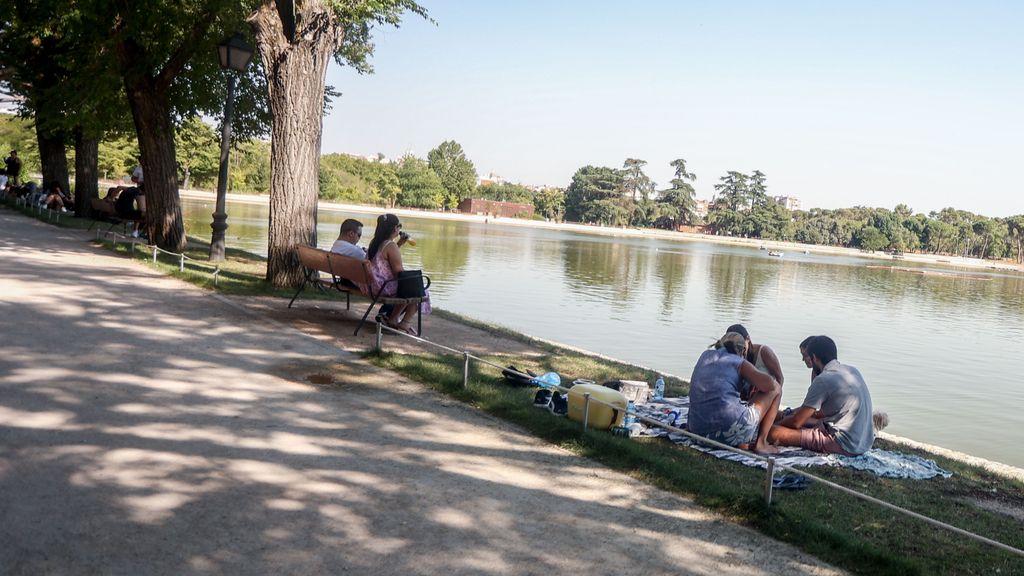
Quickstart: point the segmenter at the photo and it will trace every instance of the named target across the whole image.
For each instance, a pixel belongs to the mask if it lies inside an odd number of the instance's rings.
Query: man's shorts
[[[831,453],[843,455],[852,455],[843,449],[836,441],[833,435],[824,428],[825,427],[820,425],[814,427],[801,429],[801,436],[800,440],[801,448],[822,453]]]

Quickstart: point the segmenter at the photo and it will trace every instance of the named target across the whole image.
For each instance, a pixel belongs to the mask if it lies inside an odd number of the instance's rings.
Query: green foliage
[[[137,140],[126,136],[118,136],[111,138],[100,140],[98,156],[98,172],[101,178],[106,179],[119,180],[131,173],[134,166],[138,164],[139,152]]]
[[[220,161],[220,136],[214,129],[197,116],[191,116],[179,125],[175,133],[175,141],[179,174],[179,179],[183,188],[198,187],[214,187],[218,176]]]
[[[443,206],[450,210],[455,209],[462,200],[470,197],[476,184],[477,172],[472,162],[467,159],[461,145],[454,141],[445,141],[428,153],[428,165],[437,174],[445,190]]]
[[[536,215],[554,221],[561,221],[564,216],[565,210],[565,194],[563,190],[555,188],[545,188],[534,195],[533,202]]]
[[[394,180],[394,169],[392,165],[359,157],[342,154],[329,154],[321,157],[321,179],[320,198],[343,202],[375,205],[388,204],[381,190],[381,183]]]
[[[565,194],[566,219],[572,221],[610,225],[621,225],[628,222],[629,212],[622,205],[621,193],[623,182],[622,173],[616,169],[605,167],[596,167],[588,165],[577,170]]]
[[[35,131],[29,120],[11,114],[0,114],[0,162],[9,155],[10,150],[18,150],[18,155],[22,162],[21,179],[27,181],[31,175],[39,172],[41,168]],[[0,163],[0,170],[4,165]]]
[[[655,186],[654,182],[644,173],[643,168],[648,162],[640,159],[628,158],[624,161],[623,170],[623,189],[633,203],[637,202],[638,193],[643,201],[649,200]]]
[[[441,207],[445,197],[445,190],[440,179],[424,160],[415,157],[407,154],[400,162],[396,171],[400,189],[396,203],[404,207],[434,209]]]
[[[506,202],[525,203],[533,203],[534,193],[524,186],[506,182],[499,183],[487,182],[477,187],[473,197],[489,200]]]
[[[858,235],[857,241],[861,248],[865,250],[872,251],[879,250],[889,245],[889,240],[884,233],[874,226],[868,225],[861,229]]]
[[[231,167],[229,173],[230,191],[235,192],[267,194],[270,189],[270,142],[262,140],[249,140],[235,144],[231,152],[230,161]]]
[[[657,227],[674,229],[683,224],[691,224],[696,220],[695,209],[695,191],[691,183],[696,180],[696,175],[687,171],[685,159],[675,159],[670,164],[675,170],[674,178],[670,181],[671,187],[661,192],[658,199],[659,205],[651,215],[651,220]]]

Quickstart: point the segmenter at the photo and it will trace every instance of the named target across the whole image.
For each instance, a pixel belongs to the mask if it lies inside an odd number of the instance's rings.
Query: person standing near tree
[[[20,173],[22,166],[21,160],[18,157],[16,150],[11,150],[10,155],[5,160],[5,171],[12,186],[17,186],[20,182]]]

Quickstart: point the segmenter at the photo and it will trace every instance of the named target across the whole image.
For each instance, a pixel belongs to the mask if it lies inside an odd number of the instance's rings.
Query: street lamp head
[[[218,45],[218,52],[221,67],[225,69],[232,69],[238,71],[244,71],[253,54],[253,50],[245,41],[240,33],[235,33],[233,36]]]

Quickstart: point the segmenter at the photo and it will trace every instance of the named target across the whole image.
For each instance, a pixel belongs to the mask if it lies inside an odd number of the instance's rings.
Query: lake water
[[[779,356],[786,379],[783,403],[799,405],[809,383],[809,372],[802,363],[796,345],[808,335],[826,333],[836,340],[841,361],[859,367],[871,390],[875,407],[889,412],[891,423],[887,432],[1017,466],[1024,466],[1024,365],[1024,276],[968,270],[972,278],[914,274],[867,267],[885,262],[849,257],[791,253],[777,259],[758,249],[649,238],[622,238],[513,226],[403,217],[403,229],[415,237],[418,246],[402,249],[408,267],[422,268],[431,276],[433,303],[445,309],[687,378],[698,355],[732,323],[744,323],[755,342],[769,344]],[[229,202],[228,246],[266,254],[267,206]],[[375,215],[319,210],[319,246],[330,247],[344,218],[353,217],[365,223],[364,244],[369,242]],[[208,237],[212,201],[183,200],[188,233]]]

